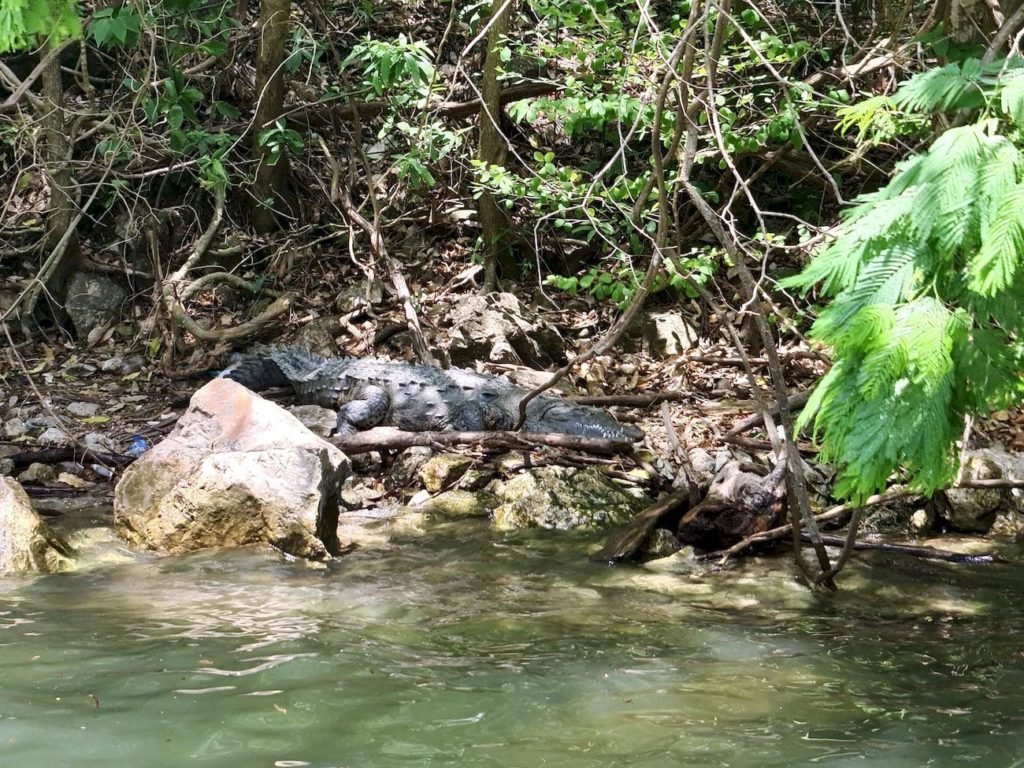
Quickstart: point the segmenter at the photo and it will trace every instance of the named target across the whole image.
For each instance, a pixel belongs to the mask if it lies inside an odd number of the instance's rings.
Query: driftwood
[[[633,453],[633,444],[627,441],[582,437],[558,433],[533,433],[502,431],[442,432],[438,431],[418,432],[409,432],[390,427],[378,427],[348,435],[336,435],[329,440],[347,454],[359,454],[382,449],[402,449],[415,446],[439,446],[472,445],[484,448],[508,450],[534,450],[541,446],[561,448],[602,455],[629,454]]]
[[[686,488],[677,491],[665,497],[638,514],[624,529],[612,535],[601,550],[590,559],[597,561],[613,563],[634,557],[660,523],[671,524],[670,515],[682,515],[690,508],[690,490]]]
[[[988,553],[979,555],[960,553],[928,547],[904,544],[894,544],[856,540],[852,544],[854,550],[871,550],[906,555],[919,558],[964,564],[988,564],[1006,561],[994,554]],[[847,537],[826,535],[821,535],[821,541],[830,546],[845,546]],[[808,535],[802,532],[801,541],[809,541]]]
[[[753,534],[738,542],[727,549],[700,555],[700,559],[707,560],[720,559],[723,563],[729,558],[757,544],[784,538],[792,534],[792,527],[789,523],[763,532]],[[897,486],[881,494],[875,495],[866,500],[864,507],[871,506],[899,499],[911,495],[907,490]],[[840,519],[852,513],[854,507],[847,504],[840,504],[824,512],[814,516],[815,523],[823,523]]]
[[[766,478],[740,471],[738,462],[730,462],[718,475],[702,501],[695,505],[691,502],[691,488],[681,489],[661,499],[634,517],[626,527],[609,538],[605,545],[592,559],[612,563],[636,557],[654,529],[658,527],[678,529],[681,541],[709,547],[721,546],[722,542],[744,537],[754,531],[765,531],[778,519],[781,498],[785,495],[784,464],[780,463]]]
[[[766,478],[740,471],[739,462],[730,462],[719,472],[704,499],[681,519],[678,528],[678,537],[682,543],[694,545],[703,549],[716,549],[773,528],[778,521],[787,489],[785,481],[786,463],[783,459]]]

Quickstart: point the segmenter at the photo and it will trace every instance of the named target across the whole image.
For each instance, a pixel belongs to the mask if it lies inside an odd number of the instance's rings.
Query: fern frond
[[[834,240],[816,254],[802,274],[786,282],[805,289],[822,281],[825,293],[836,296],[813,324],[812,336],[833,346],[835,365],[819,384],[798,424],[809,426],[822,448],[822,459],[838,464],[836,492],[856,502],[881,489],[895,470],[905,469],[910,486],[927,494],[950,480],[956,463],[955,442],[962,429],[963,415],[1024,402],[1024,132],[1006,128],[1007,116],[1024,127],[1024,58],[983,67],[976,60],[950,65],[914,78],[897,92],[893,102],[907,110],[963,109],[990,101],[988,117],[976,123],[945,131],[928,150],[898,165],[894,177],[877,192],[859,197],[845,215]]]
[[[856,127],[858,141],[863,141],[871,133],[891,133],[896,127],[891,113],[895,105],[890,97],[882,95],[869,98],[859,102],[838,109],[836,114],[839,119],[836,129],[841,135],[845,135],[851,128]]]
[[[993,297],[1011,285],[1024,256],[1024,185],[1016,184],[1000,191],[1002,195],[990,201],[994,212],[983,220],[981,248],[968,264],[969,289],[987,297]]]
[[[1003,77],[1001,81],[1000,98],[1000,106],[1003,112],[1010,116],[1017,125],[1018,129],[1024,127],[1024,69],[1016,69]]]
[[[946,131],[926,154],[918,173],[918,184],[920,188],[912,218],[913,225],[922,241],[929,240],[936,255],[948,262],[964,245],[970,232],[974,207],[977,203],[977,181],[980,167],[991,152],[991,137],[986,135],[983,125],[970,125]]]
[[[899,246],[885,249],[863,267],[854,282],[847,288],[822,312],[812,328],[812,336],[838,348],[861,347],[867,344],[870,338],[887,331],[878,324],[887,324],[890,329],[893,321],[883,313],[862,311],[871,306],[890,307],[911,296],[914,284],[914,269],[917,253],[911,247]]]
[[[953,63],[917,74],[900,86],[891,98],[898,107],[911,112],[924,113],[976,108],[983,105],[986,88],[983,77],[991,68],[983,67],[979,59],[968,59],[960,63]]]
[[[855,283],[863,265],[886,249],[891,242],[903,240],[902,234],[909,228],[909,217],[914,208],[915,194],[909,193],[903,196],[887,201],[885,205],[862,204],[850,209],[834,240],[824,249],[816,254],[809,265],[800,273],[780,281],[781,286],[806,291],[818,283],[822,283],[822,291],[827,295],[835,295]]]

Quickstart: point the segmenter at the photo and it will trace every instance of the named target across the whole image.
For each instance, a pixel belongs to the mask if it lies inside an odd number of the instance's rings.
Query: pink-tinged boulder
[[[310,432],[291,414],[229,379],[216,379],[197,391],[173,432],[128,468],[115,490],[115,522],[118,534],[131,543],[161,552],[178,553],[205,548],[267,543],[287,553],[311,559],[326,559],[337,552],[338,501],[342,484],[350,470],[349,460],[340,450]]]
[[[73,567],[68,546],[53,534],[31,506],[28,496],[17,481],[9,477],[0,477],[0,575],[28,572],[40,572],[49,573],[67,570]]]

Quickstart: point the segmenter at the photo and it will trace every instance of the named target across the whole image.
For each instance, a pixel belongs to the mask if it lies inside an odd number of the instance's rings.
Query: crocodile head
[[[644,432],[636,427],[622,424],[604,410],[587,406],[575,405],[557,398],[542,398],[533,401],[528,405],[526,421],[524,427],[524,431],[562,433],[585,437],[591,437],[615,440],[638,441],[644,437]]]

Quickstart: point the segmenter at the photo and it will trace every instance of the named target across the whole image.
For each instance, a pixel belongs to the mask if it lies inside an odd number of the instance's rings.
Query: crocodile
[[[518,420],[520,400],[528,391],[511,383],[507,378],[459,368],[443,369],[439,367],[388,361],[374,358],[326,358],[295,347],[275,347],[242,357],[220,374],[256,391],[277,387],[290,387],[299,402],[329,408],[337,411],[337,432],[344,435],[383,424],[408,431],[486,431],[514,429]],[[523,427],[525,432],[555,433],[627,441],[638,441],[645,435],[640,429],[621,423],[605,410],[571,403],[556,396],[542,394],[529,402]]]

